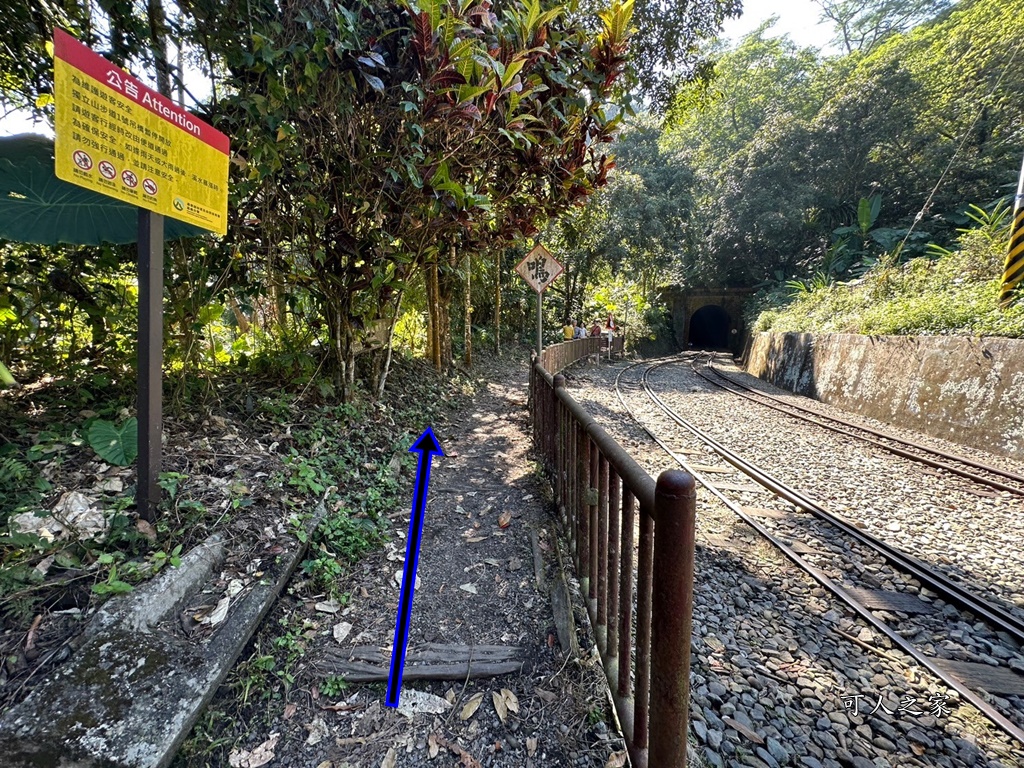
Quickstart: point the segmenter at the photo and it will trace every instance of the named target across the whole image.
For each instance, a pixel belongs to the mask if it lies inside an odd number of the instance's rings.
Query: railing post
[[[617,692],[620,697],[626,698],[632,695],[632,684],[630,676],[633,644],[632,640],[633,602],[633,562],[635,515],[635,499],[630,489],[624,486],[622,494],[622,520],[621,525],[622,537],[620,562],[619,611],[619,676]]]
[[[553,426],[555,445],[554,470],[555,479],[554,486],[556,506],[564,509],[565,501],[565,482],[566,434],[563,413],[558,395],[559,390],[565,387],[565,377],[561,374],[556,374],[553,379],[554,387],[552,393],[553,412],[554,412]]]
[[[590,576],[590,509],[589,502],[591,483],[590,461],[591,449],[591,440],[582,427],[579,431],[580,449],[579,453],[580,475],[580,492],[577,527],[577,572],[581,585],[584,589],[584,597],[588,596],[589,592],[586,587]]]
[[[570,551],[575,561],[575,556],[577,545],[576,516],[579,476],[577,459],[578,449],[577,431],[578,424],[571,414],[567,414],[568,426],[569,456],[567,469],[568,475],[569,490],[566,508],[566,527],[570,542]]]
[[[620,483],[617,473],[612,467],[609,471],[608,520],[608,532],[607,619],[608,623],[606,644],[607,654],[610,658],[617,658],[618,654],[620,549],[621,544],[620,523],[622,513]]]
[[[649,719],[649,765],[685,768],[687,759],[687,743],[694,565],[695,523],[695,482],[690,475],[678,470],[667,470],[658,477],[655,496],[655,531],[651,642],[651,676]]]
[[[588,489],[588,530],[590,538],[589,553],[589,565],[587,571],[589,578],[587,594],[591,600],[595,601],[595,615],[597,595],[599,563],[599,525],[598,520],[599,498],[599,466],[600,450],[595,441],[589,440],[589,459],[590,467]]]
[[[596,638],[600,652],[605,655],[607,651],[609,545],[608,539],[609,527],[609,465],[605,456],[599,455],[598,472],[597,563],[597,615]]]
[[[637,563],[637,594],[635,656],[636,660],[635,703],[635,714],[633,740],[636,749],[647,750],[649,743],[649,714],[652,701],[650,690],[652,642],[652,611],[654,587],[653,555],[654,545],[654,510],[646,505],[640,505],[639,516],[639,533]]]

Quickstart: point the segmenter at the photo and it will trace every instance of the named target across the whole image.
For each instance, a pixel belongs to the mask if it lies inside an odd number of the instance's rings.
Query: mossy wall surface
[[[872,336],[849,334],[763,333],[755,335],[746,362],[748,372],[785,389],[803,394],[860,414],[950,440],[1016,458],[1024,458],[1024,340],[951,336]]]

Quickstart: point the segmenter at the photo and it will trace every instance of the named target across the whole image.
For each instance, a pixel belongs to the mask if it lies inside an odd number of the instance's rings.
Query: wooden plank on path
[[[402,676],[402,680],[457,680],[488,677],[522,672],[527,660],[526,649],[509,646],[483,645],[425,644],[409,648]],[[330,649],[313,663],[317,672],[326,676],[333,675],[355,683],[387,681],[389,676],[391,649],[368,646],[358,646],[348,649]]]
[[[714,547],[719,549],[736,550],[738,543],[727,535],[711,534],[706,534],[705,537],[708,543]]]
[[[550,596],[555,622],[557,635],[561,646],[564,652],[573,657],[578,658],[580,654],[580,649],[577,637],[575,622],[573,615],[571,599],[564,574],[560,572],[558,576],[551,585]]]
[[[818,551],[801,541],[794,541],[789,543],[790,548],[797,554],[800,555],[814,554]]]

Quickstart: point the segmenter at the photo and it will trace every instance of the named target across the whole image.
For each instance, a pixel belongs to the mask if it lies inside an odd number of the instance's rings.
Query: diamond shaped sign
[[[539,295],[563,272],[563,267],[544,246],[537,244],[517,266],[516,271]]]

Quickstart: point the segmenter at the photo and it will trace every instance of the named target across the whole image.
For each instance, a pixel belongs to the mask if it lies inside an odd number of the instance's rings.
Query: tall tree
[[[822,9],[821,19],[832,23],[837,31],[833,42],[848,54],[857,51],[868,53],[889,35],[907,31],[924,21],[932,19],[952,7],[954,0],[856,0],[814,0]]]

